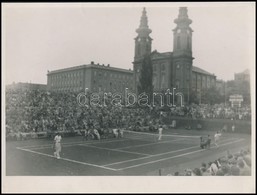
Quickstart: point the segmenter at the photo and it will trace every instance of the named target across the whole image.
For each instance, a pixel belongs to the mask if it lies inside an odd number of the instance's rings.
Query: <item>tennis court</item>
[[[193,131],[184,131],[182,130],[163,135],[161,142],[157,140],[158,136],[157,134],[130,132],[124,132],[123,138],[118,138],[99,140],[82,141],[82,137],[64,138],[62,145],[61,159],[56,159],[53,154],[53,146],[50,140],[41,140],[39,144],[33,140],[33,144],[30,140],[24,142],[16,143],[15,147],[17,155],[22,157],[21,163],[27,163],[27,165],[18,164],[25,169],[34,169],[36,172],[29,171],[32,175],[37,174],[46,174],[45,168],[50,171],[46,175],[137,175],[148,175],[152,172],[154,176],[162,168],[176,166],[180,165],[181,167],[189,161],[194,162],[207,159],[212,161],[215,156],[224,155],[227,150],[240,150],[240,148],[250,146],[250,135],[232,134],[224,133],[220,141],[220,147],[216,149],[212,142],[210,150],[199,148],[199,137],[209,134],[212,136],[214,132],[205,132]],[[8,161],[7,164],[7,169],[11,175],[21,174],[23,173],[14,173],[12,169],[8,169]]]

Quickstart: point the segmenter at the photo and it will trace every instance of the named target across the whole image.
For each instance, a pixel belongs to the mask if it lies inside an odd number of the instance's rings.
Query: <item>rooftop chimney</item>
[[[92,66],[94,63],[94,61],[91,61]]]

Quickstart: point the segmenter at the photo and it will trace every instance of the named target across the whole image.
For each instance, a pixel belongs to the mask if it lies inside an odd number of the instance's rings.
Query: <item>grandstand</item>
[[[227,150],[236,154],[239,150],[241,155],[234,155],[236,162],[232,165],[245,170],[249,175],[249,161],[251,154],[247,148],[251,148],[251,137],[250,132],[251,124],[249,120],[250,114],[250,109],[235,110],[216,105],[210,106],[189,105],[182,108],[173,108],[168,111],[149,108],[103,107],[80,107],[76,101],[76,94],[65,94],[35,90],[20,91],[11,89],[6,91],[6,121],[7,175],[180,175],[189,174],[181,171],[189,167],[198,168],[191,172],[193,176],[199,174],[199,162],[213,162],[227,155]],[[222,137],[220,148],[216,149],[211,145],[210,150],[200,148],[200,137],[209,135],[213,136],[216,130],[223,128],[224,124],[227,125]],[[61,160],[54,159],[52,144],[54,135],[58,132],[63,136]],[[100,141],[92,136],[88,139],[83,139],[86,130],[93,134],[94,128],[100,133]],[[157,141],[157,128],[160,123],[164,128],[162,141]],[[236,131],[232,133],[231,124],[236,124]],[[118,135],[114,133],[113,129],[117,129]],[[241,113],[244,117],[238,118]]]

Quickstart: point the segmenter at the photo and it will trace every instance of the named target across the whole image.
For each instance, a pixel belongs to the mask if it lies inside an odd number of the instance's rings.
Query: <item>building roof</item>
[[[70,71],[72,71],[85,68],[91,68],[104,69],[114,71],[116,71],[128,73],[133,73],[133,71],[131,70],[123,69],[121,68],[111,67],[108,65],[103,65],[91,63],[92,64],[86,64],[72,67],[61,69],[50,71],[48,71],[47,75],[51,74],[63,72]]]
[[[163,58],[171,57],[172,56],[172,52],[165,52],[161,53],[156,50],[155,50],[151,53],[152,57],[151,55],[152,59]]]
[[[192,66],[192,71],[199,73],[208,75],[215,76],[215,75],[208,72],[198,67],[194,66]]]

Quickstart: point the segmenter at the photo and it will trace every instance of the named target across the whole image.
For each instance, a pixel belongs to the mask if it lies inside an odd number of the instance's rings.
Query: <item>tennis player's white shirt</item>
[[[54,139],[55,141],[55,143],[60,143],[62,138],[61,136],[57,135],[56,135]]]
[[[160,127],[158,130],[159,131],[159,135],[158,140],[161,140],[163,128]]]
[[[219,140],[221,136],[221,134],[220,133],[216,133],[214,136],[214,138],[215,142],[219,141]]]
[[[116,136],[114,137],[118,137],[118,129],[113,129],[113,134]]]

